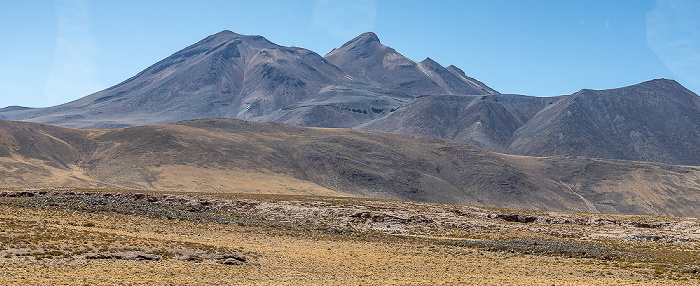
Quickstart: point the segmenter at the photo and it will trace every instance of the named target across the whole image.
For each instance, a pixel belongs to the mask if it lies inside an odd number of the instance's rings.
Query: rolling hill
[[[529,209],[688,216],[700,215],[700,168],[636,162],[562,157],[529,157],[498,154],[470,145],[456,142],[369,131],[299,127],[276,123],[254,122],[226,119],[204,119],[161,125],[104,130],[71,129],[35,123],[0,121],[2,185],[6,187],[81,187],[200,192],[297,194],[386,198],[430,202]]]

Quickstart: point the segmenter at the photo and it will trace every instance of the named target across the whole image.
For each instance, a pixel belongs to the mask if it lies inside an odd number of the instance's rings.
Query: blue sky
[[[453,64],[500,92],[544,96],[569,94],[584,88],[604,89],[624,86],[655,78],[673,78],[695,92],[700,92],[700,11],[700,1],[684,0],[615,0],[530,0],[526,1],[472,0],[442,1],[376,0],[332,1],[328,0],[302,1],[197,1],[115,0],[111,1],[49,0],[6,1],[0,3],[0,106],[18,105],[36,107],[55,105],[73,100],[119,83],[161,59],[209,35],[226,29],[243,34],[264,36],[277,44],[307,48],[323,55],[363,32],[374,31],[383,43],[417,62],[430,57],[445,66]]]

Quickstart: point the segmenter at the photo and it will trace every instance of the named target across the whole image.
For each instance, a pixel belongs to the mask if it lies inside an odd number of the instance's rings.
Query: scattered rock
[[[134,255],[127,258],[127,259],[132,260],[138,260],[155,261],[160,260],[160,257],[156,255],[152,254],[142,253],[135,253]]]
[[[669,225],[669,223],[655,222],[647,222],[644,221],[640,222],[631,222],[630,225],[635,227],[646,228],[660,228]]]
[[[246,263],[246,259],[244,256],[237,254],[225,254],[223,255],[214,255],[212,258],[216,259],[220,264],[229,265],[241,265]]]
[[[89,253],[85,255],[86,260],[87,259],[111,259],[116,258],[115,256],[110,253]]]
[[[386,215],[369,212],[358,212],[349,216],[352,218],[357,218],[359,222],[360,221],[385,222]]]
[[[528,215],[510,214],[498,214],[497,217],[506,221],[513,222],[527,223],[534,222],[538,218],[533,216]]]
[[[138,251],[130,251],[128,252],[102,253],[89,253],[85,255],[85,259],[120,259],[127,260],[148,261],[155,261],[160,260],[160,257],[156,255]]]
[[[226,265],[242,265],[246,262],[233,258],[225,258],[227,259],[220,260],[219,263]]]
[[[179,257],[179,260],[193,262],[200,262],[204,260],[203,258],[197,255],[187,255]]]

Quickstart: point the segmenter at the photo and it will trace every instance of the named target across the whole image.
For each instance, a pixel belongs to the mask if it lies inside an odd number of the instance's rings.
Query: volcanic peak
[[[352,45],[366,45],[375,42],[382,44],[381,43],[378,37],[375,33],[371,32],[366,32],[354,38],[343,45],[340,48]]]

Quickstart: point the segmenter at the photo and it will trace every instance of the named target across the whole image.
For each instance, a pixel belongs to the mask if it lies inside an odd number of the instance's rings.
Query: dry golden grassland
[[[699,282],[698,225],[693,219],[616,216],[506,210],[351,198],[196,194],[178,195],[91,192],[82,190],[69,192],[9,192],[11,197],[0,197],[0,285],[379,285],[695,285]]]

